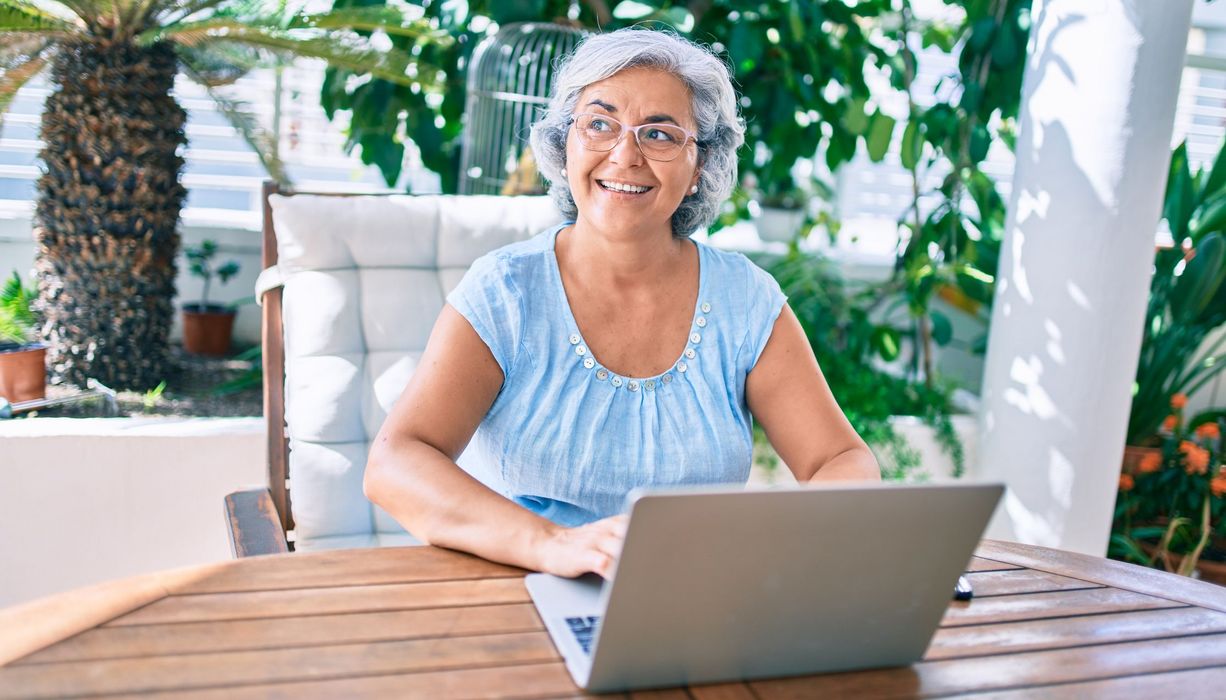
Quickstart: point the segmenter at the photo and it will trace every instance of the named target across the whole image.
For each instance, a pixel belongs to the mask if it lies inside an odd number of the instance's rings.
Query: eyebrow
[[[668,122],[679,125],[676,119],[669,115],[665,114],[657,114],[646,117],[643,123],[657,123]],[[609,112],[614,113],[618,111],[616,107],[599,99],[594,99],[588,103],[588,107],[594,105],[602,108]]]

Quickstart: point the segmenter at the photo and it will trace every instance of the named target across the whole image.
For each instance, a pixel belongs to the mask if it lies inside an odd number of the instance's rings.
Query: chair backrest
[[[279,191],[275,185],[266,185],[264,200],[264,273],[258,286],[263,294],[263,333],[265,410],[268,423],[269,485],[282,522],[296,549],[400,543],[407,537],[401,526],[362,495],[362,476],[370,443],[415,368],[446,296],[478,257],[505,244],[530,237],[562,219],[547,197],[408,195],[325,195]]]

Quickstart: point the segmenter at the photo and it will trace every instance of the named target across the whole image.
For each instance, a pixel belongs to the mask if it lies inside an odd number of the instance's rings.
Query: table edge
[[[1130,563],[1037,545],[984,539],[975,550],[975,556],[1092,582],[1221,612],[1226,612],[1226,588],[1215,584]]]

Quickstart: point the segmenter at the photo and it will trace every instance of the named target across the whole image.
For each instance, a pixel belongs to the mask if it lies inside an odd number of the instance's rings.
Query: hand
[[[575,528],[556,527],[544,540],[541,553],[541,570],[555,575],[572,578],[591,571],[608,580],[612,574],[624,540],[628,519],[624,514],[607,518]]]

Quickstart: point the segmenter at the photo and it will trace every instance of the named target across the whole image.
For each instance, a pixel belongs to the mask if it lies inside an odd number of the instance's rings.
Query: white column
[[[1107,546],[1153,260],[1154,240],[1169,162],[1170,140],[1193,0],[1036,0],[1024,83],[1016,166],[997,281],[984,379],[979,458],[974,476],[1007,482],[1009,490],[986,536],[1102,556]]]

